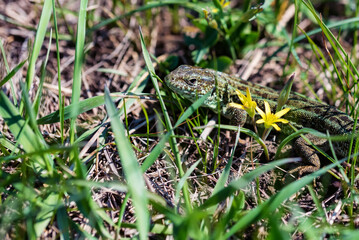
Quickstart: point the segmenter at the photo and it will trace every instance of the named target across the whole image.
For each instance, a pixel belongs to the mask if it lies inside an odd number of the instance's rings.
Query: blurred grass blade
[[[265,143],[262,138],[257,135],[256,133],[249,129],[242,127],[240,127],[240,132],[245,134],[251,137],[259,144],[260,144],[263,149],[265,155],[268,160],[269,160],[269,154],[268,149]],[[213,127],[230,130],[234,131],[238,131],[238,126],[229,125],[223,124],[214,124]],[[206,127],[204,126],[200,126],[202,127],[197,127],[194,129],[201,129]]]
[[[70,230],[69,224],[71,220],[68,217],[67,212],[65,207],[61,207],[57,210],[56,217],[58,218],[56,218],[60,232],[60,239],[69,240],[70,238],[70,234],[69,236]]]
[[[142,174],[141,169],[139,166],[137,159],[133,151],[132,146],[125,134],[126,131],[124,127],[122,122],[119,117],[118,112],[111,98],[107,89],[105,89],[105,98],[106,106],[108,113],[110,117],[112,129],[113,130],[118,151],[121,161],[122,165],[128,185],[129,191],[131,193],[132,199],[136,214],[137,222],[136,222],[138,230],[140,234],[140,239],[147,239],[147,234],[149,230],[149,213],[147,207],[148,202],[146,192],[145,185]]]
[[[0,88],[7,82],[22,68],[25,63],[26,63],[27,59],[24,60],[17,65],[14,69],[1,80],[0,84]]]
[[[34,44],[30,58],[30,60],[28,70],[26,77],[26,84],[27,90],[29,90],[33,80],[35,73],[35,71],[36,61],[39,55],[41,48],[43,44],[44,38],[47,30],[47,26],[49,22],[52,12],[52,1],[50,0],[46,0],[48,1],[44,1],[43,9],[42,10],[40,19],[36,33]]]
[[[144,172],[155,162],[158,157],[163,151],[163,149],[168,141],[172,134],[172,132],[168,132],[160,141],[152,151],[143,163],[141,167],[143,172]],[[197,100],[185,111],[174,125],[174,129],[176,128],[190,116],[200,107],[201,107],[205,100],[210,96],[211,92],[208,92],[208,93]]]
[[[23,149],[28,153],[37,151],[41,151],[43,148],[42,142],[39,138],[34,132],[28,124],[21,116],[19,112],[6,96],[4,92],[0,91],[0,116],[2,116],[5,122],[14,136],[17,141],[17,143],[22,145]],[[47,155],[43,155],[44,159],[40,156],[35,156],[32,158],[33,162],[33,167],[35,171],[43,174],[47,176],[47,173],[42,171],[53,164],[45,162],[51,158]]]
[[[0,47],[2,59],[4,66],[5,64],[5,70],[7,70],[3,72],[6,72],[8,74],[10,73],[9,62],[8,64],[6,53],[3,44],[3,43],[0,39]],[[10,87],[12,95],[14,105],[17,105],[18,100],[17,99],[14,86],[13,81],[10,82]],[[1,86],[5,83],[1,84],[0,85],[0,89],[1,87]],[[3,82],[7,82],[9,80],[7,80]],[[14,74],[18,71],[17,69]],[[27,58],[26,60],[23,60],[26,62]],[[12,77],[11,75],[10,79]],[[1,13],[0,15],[1,17]]]
[[[53,17],[55,33],[56,47],[57,70],[58,91],[58,97],[59,99],[58,106],[60,118],[60,130],[61,142],[63,145],[64,141],[64,106],[65,106],[63,98],[61,88],[62,90],[61,83],[61,66],[60,53],[59,38],[58,25],[57,20],[56,7],[55,0],[52,0],[53,6],[53,13],[54,11]],[[68,28],[66,29],[70,30],[71,35],[73,35],[73,32]],[[59,6],[60,5],[59,9],[62,9],[60,3],[58,2]]]
[[[43,84],[45,80],[45,78],[47,74],[46,67],[49,57],[51,47],[52,31],[51,29],[49,40],[47,53],[44,61],[41,66],[41,74],[39,86],[37,91],[33,105],[33,110],[35,114],[36,117],[34,118],[37,118],[38,113],[42,97]],[[35,121],[36,123],[36,120]]]
[[[31,127],[35,134],[37,134],[37,138],[39,141],[40,145],[41,145],[45,148],[47,148],[47,145],[43,138],[42,134],[41,133],[38,128],[36,121],[35,113],[33,110],[29,97],[24,84],[23,82],[20,82],[20,84],[22,91],[21,90],[22,95],[22,99],[25,104],[26,114],[26,118],[29,122]]]
[[[354,78],[355,82],[359,75],[359,73],[356,67],[348,56],[348,55],[343,47],[338,40],[330,30],[330,27],[325,24],[322,20],[322,18],[318,15],[310,1],[309,2],[302,0],[304,4],[309,10],[315,18],[323,33],[324,34],[331,45],[338,58],[343,66],[346,66],[348,73]],[[338,78],[340,78],[340,74],[339,73]],[[336,67],[335,63],[333,66]],[[348,60],[348,64],[347,62],[346,60]]]
[[[279,145],[277,149],[277,151],[275,157],[276,158],[280,155],[280,151],[281,151],[283,147],[291,141],[300,136],[304,134],[310,134],[315,136],[319,138],[328,139],[329,139],[332,141],[349,141],[353,138],[351,137],[357,137],[358,135],[357,133],[342,135],[332,136],[328,137],[327,135],[320,132],[314,129],[308,128],[303,128],[299,130],[298,130],[295,132],[286,137]]]
[[[238,221],[225,235],[225,239],[229,238],[234,234],[247,226],[250,226],[252,222],[258,219],[268,218],[274,211],[277,211],[278,207],[294,194],[300,191],[301,188],[304,187],[315,179],[319,177],[325,173],[329,170],[343,163],[346,159],[331,164],[315,172],[287,185],[278,193],[269,198],[268,200],[257,207],[251,210]]]
[[[181,6],[182,7],[188,8],[198,12],[202,12],[202,10],[205,5],[202,5],[202,6],[198,3],[194,3],[186,1],[180,0],[168,0],[164,1],[155,1],[147,2],[146,4],[126,13],[113,18],[107,19],[101,22],[88,30],[91,32],[98,30],[103,27],[105,26],[113,23],[124,18],[134,15],[135,13],[145,11],[149,9],[166,6],[173,4],[177,4]]]
[[[219,178],[212,192],[211,196],[212,196],[225,187],[226,182],[227,183],[230,173],[232,165],[234,154],[236,149],[239,142],[239,139],[241,127],[239,126],[238,125],[237,135],[236,133],[235,143],[232,149],[231,150],[231,154],[227,164],[226,165]],[[210,209],[213,214],[215,210],[215,207],[212,207],[214,208]]]
[[[26,111],[27,122],[28,120],[33,131],[36,135],[36,139],[38,142],[40,146],[37,150],[44,150],[48,148],[48,146],[43,137],[40,131],[36,122],[36,119],[34,110],[32,107],[29,96],[24,83],[20,81],[20,85],[22,90],[22,100],[23,100]],[[41,151],[40,153],[44,162],[46,166],[46,168],[50,175],[54,174],[53,173],[53,169],[54,165],[53,159],[47,154],[41,154]]]
[[[79,106],[78,105],[80,97],[81,91],[81,71],[84,58],[84,47],[86,32],[86,14],[88,2],[87,0],[81,0],[77,28],[75,55],[74,68],[73,77],[72,94],[71,103],[74,109],[73,109],[75,113],[78,113]],[[75,139],[76,129],[76,117],[72,117],[70,124],[70,144],[74,143]]]
[[[147,50],[142,33],[141,27],[140,30],[140,37],[143,56],[151,79],[157,95],[162,111],[165,121],[165,126],[167,130],[170,134],[173,134],[173,129],[168,112],[165,105],[160,92],[157,80],[150,56]],[[176,140],[176,138],[169,138],[169,143],[173,152],[175,156],[175,162],[177,169],[178,169],[180,178],[184,177],[184,172],[182,166],[178,148]],[[188,188],[187,184],[185,183],[183,187],[183,195],[185,202],[185,203],[187,210],[191,210],[191,203],[189,195]]]
[[[41,73],[40,80],[37,92],[35,98],[34,102],[33,103],[33,110],[35,114],[36,117],[34,118],[37,118],[39,111],[41,103],[43,88],[43,84],[45,80],[47,72],[46,69],[46,64],[44,61],[41,66]]]
[[[291,162],[294,160],[288,159],[283,159],[285,160],[280,160],[272,162],[269,163],[263,166],[259,167],[252,171],[246,174],[239,179],[231,182],[228,186],[218,191],[200,206],[200,209],[205,209],[214,205],[215,205],[229,197],[235,192],[245,187],[253,180],[258,177],[262,174],[276,167],[276,166],[280,166]]]
[[[57,207],[59,198],[59,194],[57,193],[50,193],[46,198],[41,200],[41,206],[39,212],[37,212],[34,227],[37,239],[38,237],[39,239],[41,235],[45,230],[48,224],[52,218]]]
[[[180,196],[181,190],[185,183],[187,179],[195,169],[197,166],[201,161],[201,159],[200,159],[194,163],[185,173],[183,177],[181,178],[176,187],[175,196],[175,202],[177,205],[180,199]]]
[[[100,95],[102,96],[97,96],[80,101],[77,108],[78,110],[77,114],[75,114],[75,106],[72,104],[64,108],[64,120],[71,119],[69,118],[75,117],[82,113],[86,112],[92,109],[102,105],[105,103],[104,95]],[[59,122],[60,120],[59,110],[58,110],[54,112],[37,120],[38,125],[39,124],[49,124]],[[119,97],[110,97],[114,100],[118,98]]]
[[[97,72],[108,73],[113,74],[121,76],[128,76],[128,74],[126,72],[114,69],[108,68],[99,68],[96,70]]]

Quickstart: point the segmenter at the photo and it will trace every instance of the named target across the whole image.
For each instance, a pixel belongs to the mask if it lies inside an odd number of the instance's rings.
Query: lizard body
[[[246,120],[246,112],[242,110],[233,111],[233,108],[227,107],[228,103],[232,102],[241,103],[234,89],[240,90],[244,94],[248,86],[253,99],[261,109],[264,109],[264,99],[269,103],[272,112],[275,112],[279,94],[276,90],[243,80],[218,71],[185,65],[182,65],[165,77],[166,84],[175,92],[189,100],[193,101],[204,95],[210,91],[211,93],[210,97],[204,102],[204,106],[216,112],[217,108],[217,99],[219,98],[221,114],[228,119],[234,119],[243,126]],[[353,132],[354,121],[351,117],[332,106],[309,99],[294,93],[290,94],[289,98],[284,107],[292,109],[283,117],[298,127],[309,127],[325,133],[327,132],[331,135],[345,135]],[[312,156],[314,152],[307,149],[303,151],[309,151],[305,157],[310,158],[309,161],[313,165],[311,169],[304,170],[301,172],[313,172],[320,168],[320,162],[318,156]],[[348,153],[349,144],[347,140],[336,145],[336,153],[343,157]]]

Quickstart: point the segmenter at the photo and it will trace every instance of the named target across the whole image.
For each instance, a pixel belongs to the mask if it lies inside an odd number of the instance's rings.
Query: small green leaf
[[[229,67],[232,63],[233,62],[232,59],[226,56],[221,56],[217,58],[216,58],[209,62],[208,66],[206,67],[210,68],[215,69],[222,72],[228,69]]]
[[[34,227],[36,234],[37,238],[39,238],[46,228],[56,210],[58,203],[59,196],[58,193],[50,193],[46,198],[41,200],[41,206],[40,211],[36,214],[36,218]]]
[[[280,93],[278,100],[278,104],[276,110],[276,112],[279,112],[286,103],[289,97],[291,90],[293,82],[295,76],[294,72],[290,77],[286,84],[285,85]]]

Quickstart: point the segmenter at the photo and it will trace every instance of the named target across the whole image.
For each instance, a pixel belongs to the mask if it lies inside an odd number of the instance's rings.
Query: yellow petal
[[[272,126],[276,129],[274,130],[280,131],[281,130],[277,124],[273,123]]]
[[[230,4],[230,1],[226,2],[223,6],[223,8],[224,8]]]
[[[246,97],[237,89],[235,90],[241,102],[244,104],[245,101],[246,103]]]
[[[280,111],[276,113],[275,114],[276,117],[279,118],[286,114],[290,109],[291,108],[287,108],[283,109]]]
[[[243,109],[244,111],[244,106],[240,104],[234,103],[229,103],[229,106],[232,107],[240,109]]]
[[[251,101],[250,104],[251,108],[255,109],[257,107],[257,103],[255,101]]]
[[[289,121],[285,119],[276,119],[275,122],[288,123]]]
[[[265,107],[265,111],[266,115],[267,115],[271,114],[271,110],[268,102],[266,101],[264,101]]]
[[[213,8],[212,11],[213,13],[217,13],[219,10],[217,8]]]
[[[204,13],[206,19],[208,19],[209,13],[207,10],[203,9],[203,13]]]
[[[266,114],[258,107],[256,107],[257,112],[258,112],[263,119],[267,118],[266,117]]]
[[[264,119],[260,119],[256,121],[257,124],[261,124],[265,122]]]
[[[251,102],[252,100],[250,92],[249,87],[246,88],[246,93],[248,101]]]

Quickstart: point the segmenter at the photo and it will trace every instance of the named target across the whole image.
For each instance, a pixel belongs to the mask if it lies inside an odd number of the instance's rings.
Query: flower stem
[[[265,140],[268,136],[272,128],[273,127],[268,127],[270,128],[265,128],[264,133],[263,131],[262,139]]]
[[[255,133],[258,134],[258,130],[257,129],[255,120],[255,116],[252,117],[252,122],[254,129]]]

